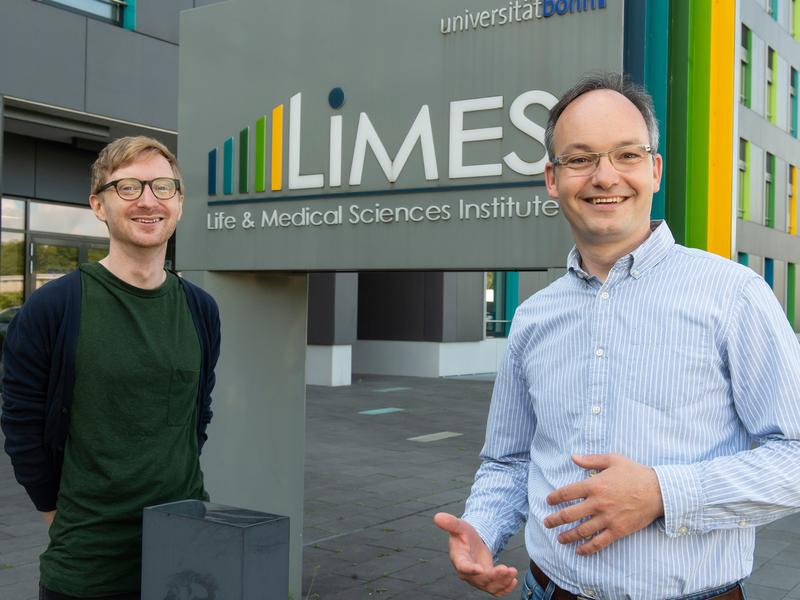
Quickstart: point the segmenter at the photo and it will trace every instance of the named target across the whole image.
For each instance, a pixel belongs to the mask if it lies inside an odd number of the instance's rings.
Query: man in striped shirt
[[[558,200],[576,241],[564,276],[523,303],[515,313],[506,356],[495,383],[480,467],[462,519],[440,512],[434,522],[450,534],[450,557],[461,579],[498,597],[510,593],[517,584],[517,569],[492,562],[509,538],[523,525],[531,566],[524,576],[522,599],[693,600],[744,598],[740,583],[752,570],[755,527],[800,510],[800,346],[772,291],[758,275],[743,266],[705,252],[676,245],[666,223],[649,221],[653,193],[659,189],[662,167],[652,100],[643,89],[613,74],[585,76],[551,110],[546,133],[548,155],[553,157],[545,172],[548,193]]]

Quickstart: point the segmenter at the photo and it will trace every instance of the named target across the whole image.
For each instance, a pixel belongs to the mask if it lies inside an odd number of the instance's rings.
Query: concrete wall
[[[451,343],[373,340],[360,340],[353,345],[352,368],[354,373],[426,377],[439,377],[496,372],[502,360],[507,344],[507,338],[488,338],[480,341]]]

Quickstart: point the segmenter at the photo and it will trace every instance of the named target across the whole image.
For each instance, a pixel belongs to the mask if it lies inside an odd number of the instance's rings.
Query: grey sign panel
[[[235,0],[182,14],[180,65],[179,152],[186,178],[187,194],[179,236],[177,263],[181,269],[240,270],[525,269],[563,266],[572,239],[556,201],[548,197],[542,180],[546,156],[542,141],[548,109],[577,76],[591,70],[622,70],[622,0],[446,0],[408,4],[381,0],[277,2]]]

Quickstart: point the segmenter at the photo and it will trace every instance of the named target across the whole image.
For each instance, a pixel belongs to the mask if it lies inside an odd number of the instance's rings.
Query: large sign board
[[[442,0],[408,3],[389,0],[301,1],[233,0],[184,13],[181,23],[179,153],[188,187],[177,253],[178,268],[218,270],[525,269],[563,266],[571,242],[568,227],[544,187],[543,172],[547,158],[543,143],[547,111],[582,72],[622,69],[623,0]]]

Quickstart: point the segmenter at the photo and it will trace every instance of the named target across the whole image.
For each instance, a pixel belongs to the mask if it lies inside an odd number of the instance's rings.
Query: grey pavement
[[[446,536],[432,525],[431,516],[439,510],[460,514],[478,462],[491,390],[491,377],[436,379],[368,376],[354,378],[353,386],[338,388],[308,387],[307,406],[303,600],[415,598],[424,600],[490,598],[457,579],[448,561]],[[38,557],[47,541],[46,527],[13,477],[8,459],[3,453],[0,457],[0,600],[36,600]],[[800,600],[800,513],[758,530],[754,571],[749,583],[750,600]],[[521,535],[512,538],[501,560],[524,571],[528,561]],[[414,441],[408,439],[433,434],[441,435]],[[517,599],[518,590],[507,598]]]

